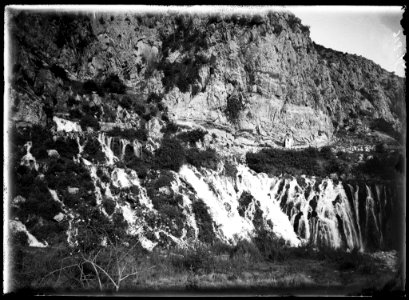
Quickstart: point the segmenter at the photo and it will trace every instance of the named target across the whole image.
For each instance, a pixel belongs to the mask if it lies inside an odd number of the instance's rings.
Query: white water
[[[257,208],[262,212],[263,227],[282,238],[291,246],[299,246],[303,244],[310,244],[316,246],[324,245],[336,248],[344,247],[347,251],[354,249],[365,250],[365,239],[370,224],[373,220],[376,233],[383,241],[382,228],[382,215],[376,213],[376,204],[381,208],[386,204],[385,190],[377,187],[372,191],[367,185],[366,190],[366,199],[359,199],[359,187],[348,186],[352,195],[351,204],[341,183],[335,184],[331,179],[324,179],[314,188],[316,181],[314,177],[303,176],[306,185],[301,186],[295,178],[270,177],[262,173],[257,174],[244,165],[238,165],[236,178],[225,176],[219,171],[203,170],[199,171],[191,166],[185,164],[175,176],[175,180],[170,184],[174,194],[181,194],[183,201],[181,208],[186,218],[180,239],[169,233],[169,228],[148,228],[154,232],[157,237],[161,232],[180,245],[188,244],[187,229],[193,230],[194,236],[198,237],[199,230],[196,219],[192,211],[191,193],[206,204],[210,215],[215,224],[214,230],[217,237],[229,243],[235,243],[241,239],[250,239],[257,234],[253,223]],[[105,196],[116,201],[116,211],[121,212],[128,224],[128,233],[137,236],[143,247],[150,251],[157,243],[146,238],[144,229],[147,224],[145,220],[137,210],[158,212],[153,208],[152,202],[134,170],[114,168],[111,173],[111,184],[121,190],[137,186],[139,191],[137,197],[141,208],[133,209],[128,202],[121,200],[119,195],[113,196],[108,184],[102,183],[105,190]],[[246,191],[254,197],[246,209],[243,218],[238,212],[240,195]],[[112,140],[100,134],[99,139],[104,146],[107,156],[111,162],[116,159],[110,147]],[[365,205],[366,224],[362,224],[359,218],[359,201],[364,201]],[[96,167],[90,161],[82,160],[87,165],[95,184],[97,180]],[[188,192],[180,189],[185,181],[195,190]],[[101,204],[102,194],[97,187],[97,202]],[[70,231],[71,241],[74,232],[70,221]],[[122,156],[128,143],[122,143]],[[311,190],[307,198],[305,191],[309,186]],[[316,201],[316,209],[311,203]],[[54,199],[58,198],[51,190]]]
[[[114,154],[111,148],[113,138],[105,135],[106,134],[102,132],[98,134],[98,141],[100,142],[102,149],[103,153],[104,152],[107,159],[107,163],[110,165],[112,165],[119,160]]]
[[[78,123],[60,118],[59,118],[55,116],[54,115],[53,120],[56,124],[56,129],[57,131],[74,132],[82,132],[81,126]]]
[[[238,192],[236,192],[232,183],[227,177],[222,177],[216,174],[210,173],[205,182],[201,176],[190,167],[185,165],[181,169],[178,174],[191,185],[192,185],[196,192],[198,197],[202,199],[209,208],[209,212],[219,229],[218,233],[221,238],[228,241],[237,242],[238,239],[247,239],[254,235],[254,226],[249,218],[242,218],[237,211],[238,205],[238,199],[243,191],[250,191],[254,197],[260,204],[260,208],[263,212],[265,219],[273,221],[273,231],[277,236],[285,239],[293,246],[299,246],[300,242],[293,230],[290,222],[286,216],[280,209],[278,205],[268,195],[275,182],[262,174],[254,177],[247,168],[242,165],[239,169],[239,173],[243,179],[237,183]],[[231,208],[230,213],[226,209],[224,203],[228,203]],[[209,188],[209,183],[211,184],[216,193]]]
[[[38,169],[39,167],[34,156],[32,155],[30,151],[32,147],[32,143],[33,142],[29,141],[23,146],[26,148],[26,153],[22,158],[20,164],[21,165],[23,165],[31,169],[39,170]]]

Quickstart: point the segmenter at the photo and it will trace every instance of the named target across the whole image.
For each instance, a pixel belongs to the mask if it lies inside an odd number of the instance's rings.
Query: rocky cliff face
[[[379,118],[389,122],[399,130],[405,117],[404,80],[384,70],[372,62],[363,58],[334,51],[314,44],[309,37],[309,30],[292,14],[281,12],[271,12],[262,16],[154,15],[148,16],[120,14],[107,14],[71,17],[63,16],[17,16],[15,31],[17,42],[15,63],[20,68],[18,74],[32,81],[35,90],[43,96],[48,94],[56,102],[58,109],[64,110],[68,96],[58,86],[55,72],[44,66],[57,66],[64,69],[71,80],[85,81],[89,79],[96,80],[110,74],[117,74],[133,93],[145,100],[151,93],[160,94],[167,106],[171,119],[217,128],[232,134],[232,140],[242,137],[249,138],[257,144],[273,145],[282,141],[286,133],[290,133],[302,145],[323,145],[332,142],[335,129],[347,125],[359,126]]]
[[[263,228],[293,245],[304,243],[349,248],[382,247],[391,231],[384,208],[392,205],[385,185],[367,186],[343,185],[336,180],[319,178],[305,173],[302,187],[293,176],[257,174],[245,167],[245,154],[263,148],[284,146],[285,137],[291,139],[291,147],[324,146],[334,142],[347,130],[359,131],[383,121],[394,132],[403,133],[406,125],[403,79],[389,73],[365,58],[340,53],[314,44],[309,37],[309,31],[294,15],[282,12],[269,12],[263,15],[195,15],[164,14],[150,15],[124,14],[93,14],[85,15],[16,13],[11,20],[11,126],[14,136],[12,144],[13,216],[19,220],[18,226],[46,243],[60,243],[50,232],[65,232],[70,246],[82,240],[81,229],[87,226],[102,227],[115,237],[124,234],[136,235],[147,250],[159,244],[182,243],[194,238],[208,243],[216,238],[233,243],[239,239],[252,237]],[[321,158],[317,166],[327,163]],[[376,232],[368,236],[363,230]]]

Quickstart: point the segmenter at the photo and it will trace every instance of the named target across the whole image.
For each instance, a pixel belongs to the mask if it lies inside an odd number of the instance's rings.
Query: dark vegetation
[[[254,197],[249,193],[245,191],[241,194],[241,195],[238,201],[239,203],[238,211],[240,216],[243,217],[245,216],[245,212],[247,209],[250,203],[253,201]]]
[[[338,171],[340,173],[345,171],[343,163],[336,160],[335,156],[328,147],[323,147],[320,151],[315,148],[310,148],[299,150],[263,149],[257,153],[247,153],[246,156],[247,163],[250,168],[257,172],[263,172],[275,175],[285,174],[296,175],[301,175],[303,174],[319,176],[325,176]]]
[[[178,172],[180,168],[185,162],[185,149],[178,140],[165,137],[162,141],[161,147],[155,152],[155,156],[154,165],[157,169],[169,169]]]
[[[181,195],[177,195],[173,193],[173,191],[169,189],[171,181],[174,181],[173,175],[168,171],[162,171],[160,177],[147,185],[147,190],[148,196],[152,199],[152,203],[154,207],[159,213],[160,217],[158,219],[160,223],[170,228],[171,229],[171,233],[178,237],[180,237],[182,233],[181,231],[186,221],[186,217],[183,213],[183,209],[181,208],[183,204],[183,200]],[[167,187],[171,193],[163,193],[158,190],[163,187]]]
[[[126,86],[120,79],[117,74],[110,74],[102,83],[102,87],[104,90],[105,91],[109,93],[124,94],[126,90],[127,87]]]
[[[168,136],[165,136],[159,149],[155,152],[154,167],[157,169],[169,169],[178,172],[181,166],[186,162],[197,167],[205,167],[215,169],[217,168],[217,164],[219,160],[218,156],[215,150],[209,148],[204,150],[200,150],[194,147],[192,148],[185,148],[180,141],[180,135],[184,141],[190,144],[203,138],[204,133],[200,131],[194,131],[192,132],[178,135],[177,138],[172,138]]]
[[[243,97],[241,93],[239,94],[235,93],[228,97],[227,101],[227,105],[225,111],[225,113],[230,122],[234,123],[233,124],[237,123],[240,113],[245,107],[245,103]]]
[[[83,150],[84,152],[83,154],[85,158],[93,162],[94,163],[104,163],[106,160],[104,152],[102,151],[102,147],[98,140],[94,138],[88,138]]]
[[[118,137],[130,140],[132,140],[136,139],[140,141],[146,141],[147,139],[147,130],[143,128],[137,129],[130,128],[128,129],[122,129],[118,127],[114,127],[111,131],[105,133],[109,136]]]
[[[203,30],[195,27],[192,17],[187,15],[179,15],[174,18],[174,22],[177,28],[173,33],[163,32],[162,35],[162,46],[163,60],[158,64],[158,69],[164,71],[164,76],[162,80],[164,86],[167,92],[168,91],[176,86],[184,93],[189,91],[191,87],[193,96],[194,95],[201,91],[194,86],[199,77],[198,73],[202,65],[206,63],[199,54],[193,54],[186,57],[180,62],[175,62],[171,63],[166,60],[170,51],[172,52],[176,50],[184,51],[193,53],[197,53],[201,49],[207,49],[208,47],[206,40],[206,32]]]
[[[387,134],[392,137],[398,141],[400,141],[402,138],[402,134],[401,134],[397,131],[396,131],[391,123],[389,123],[383,119],[377,119],[373,120],[370,126],[371,129],[374,130],[380,131]]]
[[[85,114],[81,119],[80,122],[81,129],[85,131],[89,127],[96,131],[100,129],[100,126],[97,118],[93,116]]]
[[[177,138],[184,142],[189,143],[190,146],[193,146],[199,141],[203,142],[204,141],[204,137],[207,133],[207,132],[200,129],[195,129],[195,130],[183,132],[177,135]]]
[[[212,169],[216,171],[219,160],[219,157],[214,149],[208,148],[204,150],[200,150],[196,148],[191,148],[187,150],[186,151],[186,161],[197,168],[203,167]]]
[[[392,152],[387,152],[375,153],[372,158],[367,160],[363,163],[358,165],[354,170],[357,177],[363,179],[374,179],[393,180],[397,180],[402,177],[404,169],[404,158],[402,154],[397,151]]]
[[[199,231],[198,237],[200,241],[204,242],[205,243],[211,243],[215,240],[215,236],[213,228],[213,221],[208,211],[208,207],[206,205],[203,200],[199,199],[195,200],[192,204],[193,212],[195,215],[195,217]]]

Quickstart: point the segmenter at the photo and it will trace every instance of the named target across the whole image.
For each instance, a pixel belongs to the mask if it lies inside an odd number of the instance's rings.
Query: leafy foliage
[[[397,131],[394,128],[392,124],[388,122],[383,119],[376,119],[371,123],[370,128],[373,130],[377,130],[385,133],[398,140],[402,139],[401,138],[401,134]]]
[[[204,141],[204,137],[207,133],[206,131],[199,129],[194,129],[196,130],[186,131],[188,132],[183,132],[177,135],[177,139],[178,138],[183,141],[190,144],[192,146],[193,146],[199,141],[203,142]]]
[[[78,144],[77,143],[74,139],[67,138],[65,139],[59,139],[55,142],[54,147],[62,157],[64,157],[68,159],[71,159],[76,156],[79,152]]]
[[[180,168],[185,162],[185,150],[178,140],[170,138],[164,138],[160,147],[155,153],[154,167],[158,169],[170,169],[174,171],[178,172]]]
[[[80,121],[80,125],[82,129],[82,130],[86,130],[88,126],[89,127],[93,128],[94,130],[98,130],[100,129],[100,125],[98,121],[98,119],[93,116],[88,115],[84,115]]]
[[[106,91],[110,93],[124,94],[126,90],[127,87],[124,84],[116,74],[110,74],[103,82],[102,84],[102,88]]]
[[[307,175],[323,176],[328,175],[331,173],[342,173],[346,171],[346,167],[344,163],[337,159],[329,147],[323,147],[320,152],[314,148],[309,148],[301,150],[264,149],[256,153],[247,153],[246,156],[247,163],[251,169],[257,172],[263,172],[275,175],[285,174],[296,175],[309,174]]]
[[[219,157],[214,149],[208,148],[205,150],[199,150],[195,148],[191,148],[191,149],[186,150],[186,161],[190,164],[198,168],[202,167],[209,168],[215,170],[217,169],[217,166],[219,161]]]
[[[119,137],[127,139],[132,140],[136,139],[142,141],[146,141],[147,139],[147,130],[143,128],[137,129],[130,128],[128,129],[122,129],[118,127],[114,127],[111,131],[109,131],[106,133],[108,136]]]
[[[227,99],[227,107],[226,105],[225,113],[228,119],[233,123],[237,123],[240,113],[245,107],[244,101],[241,95],[233,94]]]
[[[84,146],[85,158],[89,159],[95,163],[104,163],[106,160],[104,152],[102,151],[102,147],[98,141],[99,140],[97,140],[93,138],[89,138]]]
[[[200,199],[198,200],[193,202],[192,204],[193,212],[195,215],[199,230],[199,232],[198,236],[199,240],[205,243],[211,243],[215,240],[215,236],[213,228],[213,221],[208,211],[208,208],[204,201]]]

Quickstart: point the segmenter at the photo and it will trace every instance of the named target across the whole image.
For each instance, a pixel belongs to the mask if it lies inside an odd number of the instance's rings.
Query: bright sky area
[[[403,13],[402,7],[396,6],[326,6],[286,6],[285,8],[292,12],[299,17],[304,25],[310,26],[310,36],[313,41],[328,48],[344,52],[360,55],[373,61],[385,69],[392,72],[401,77],[405,77],[405,68],[403,56],[406,52],[406,42],[402,27],[400,23]]]

